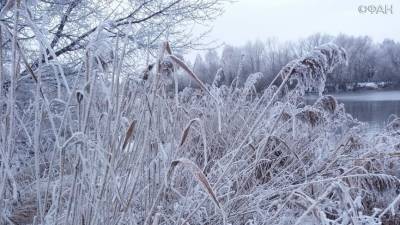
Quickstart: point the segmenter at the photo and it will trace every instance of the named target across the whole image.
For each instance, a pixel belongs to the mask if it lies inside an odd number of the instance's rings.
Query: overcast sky
[[[217,19],[213,25],[213,30],[209,36],[209,40],[216,40],[234,45],[240,45],[244,44],[249,40],[264,40],[269,37],[275,37],[282,41],[291,40],[295,40],[306,37],[314,33],[318,32],[336,35],[342,33],[356,35],[369,35],[376,41],[380,41],[386,38],[391,38],[400,41],[400,0],[237,0],[236,3],[226,5],[224,15]],[[371,14],[370,12],[360,13],[359,8],[364,11],[368,9],[364,7],[369,5],[391,7],[392,13],[388,9],[387,14]]]

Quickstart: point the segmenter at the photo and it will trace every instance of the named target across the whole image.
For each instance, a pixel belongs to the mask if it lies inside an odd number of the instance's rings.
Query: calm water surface
[[[392,114],[400,116],[400,90],[396,90],[394,91],[364,91],[347,93],[333,94],[339,102],[345,105],[346,112],[350,113],[354,117],[361,121],[369,123],[372,130],[377,130],[384,127],[388,122],[388,117]]]

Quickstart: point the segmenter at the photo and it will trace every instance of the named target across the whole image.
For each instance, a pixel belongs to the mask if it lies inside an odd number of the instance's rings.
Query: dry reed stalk
[[[182,164],[185,168],[189,170],[194,177],[203,187],[209,196],[213,201],[216,205],[216,206],[222,210],[221,206],[210,184],[209,183],[207,178],[202,171],[195,163],[188,159],[184,158],[180,158],[180,159],[175,160],[172,162],[167,174],[166,179],[166,185],[169,186],[171,182],[172,178],[173,175],[176,168],[179,164]]]
[[[19,20],[19,14],[18,10],[19,4],[14,5],[15,11],[13,25],[14,25],[12,43],[12,55],[10,87],[10,93],[8,97],[7,108],[7,113],[9,117],[9,122],[7,140],[7,149],[6,154],[2,157],[4,164],[4,168],[7,176],[4,176],[5,182],[7,178],[11,182],[12,190],[13,201],[17,201],[18,199],[17,184],[11,170],[10,160],[14,149],[14,135],[15,114],[14,110],[15,104],[15,97],[16,79],[18,71],[18,60],[16,44],[17,42],[17,36]],[[0,196],[4,195],[0,192]]]
[[[190,121],[189,122],[185,128],[181,136],[181,140],[179,146],[181,147],[185,142],[187,138],[190,128],[194,122],[197,122],[195,121],[199,122],[199,119],[193,119]]]
[[[204,84],[192,70],[180,59],[174,55],[169,55],[169,59],[170,58],[178,65],[184,70],[185,70],[188,75],[196,81],[201,88],[202,90],[206,92],[212,96],[213,96],[208,90]]]
[[[176,56],[172,54],[171,53],[168,57],[179,66],[193,79],[197,82],[201,89],[209,94],[215,102],[216,110],[217,108],[218,124],[218,128],[220,134],[222,132],[221,117],[221,112],[220,105],[222,104],[220,100],[213,95],[204,84],[192,70],[180,59]],[[165,48],[169,48],[169,44],[167,44]],[[168,49],[167,52],[172,52],[170,51],[172,50]]]
[[[311,207],[310,205],[305,212],[296,220],[295,225],[301,224],[301,221],[313,210],[317,207],[320,202],[324,200],[332,191],[336,186],[336,183],[332,183],[321,196],[316,200],[312,201]],[[320,211],[319,209],[318,211]]]
[[[206,133],[203,122],[201,119],[197,118],[190,120],[189,122],[185,128],[181,136],[181,140],[179,146],[180,147],[182,147],[186,140],[189,133],[190,129],[194,122],[196,122],[199,124],[201,131],[202,138],[203,144],[203,158],[204,156],[203,172],[206,167],[208,162],[207,143]]]
[[[130,141],[133,137],[134,135],[134,131],[137,121],[138,120],[133,120],[130,125],[127,131],[126,132],[125,137],[122,147],[123,151],[124,150]]]
[[[41,75],[40,73],[37,82],[35,95],[34,106],[34,115],[35,113],[34,122],[34,141],[35,163],[35,175],[37,186],[37,196],[36,194],[37,202],[37,217],[41,224],[42,222],[43,224],[43,215],[44,211],[43,210],[42,199],[40,189],[40,171],[39,167],[40,163],[40,157],[39,159],[40,154],[39,150],[40,142],[40,127],[41,119],[38,117],[42,115],[42,111],[39,107],[39,103],[41,91]]]

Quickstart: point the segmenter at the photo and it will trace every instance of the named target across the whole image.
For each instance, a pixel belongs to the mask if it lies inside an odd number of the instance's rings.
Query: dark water
[[[347,93],[331,94],[336,97],[339,102],[345,105],[346,112],[350,113],[354,117],[363,122],[369,122],[371,130],[377,130],[384,127],[388,123],[388,119],[390,115],[394,114],[395,115],[400,116],[400,91],[364,91]]]

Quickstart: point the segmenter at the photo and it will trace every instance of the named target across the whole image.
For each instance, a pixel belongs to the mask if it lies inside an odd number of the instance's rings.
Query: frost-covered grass
[[[6,97],[2,96],[1,129],[0,206],[1,224],[211,224],[399,224],[400,118],[394,117],[388,128],[372,137],[365,135],[366,126],[346,114],[344,107],[331,96],[323,96],[313,105],[304,105],[303,96],[307,90],[323,90],[327,74],[337,65],[346,61],[346,52],[332,44],[321,46],[306,56],[287,64],[261,96],[256,94],[254,86],[260,74],[250,76],[244,87],[217,85],[222,73],[218,73],[212,86],[204,85],[191,70],[173,54],[168,44],[163,44],[155,67],[146,81],[132,80],[122,76],[125,47],[122,39],[122,51],[116,51],[109,73],[98,62],[103,53],[89,46],[81,71],[64,75],[45,71],[59,71],[48,63],[41,65],[39,70],[30,72],[31,77],[17,80],[11,75]],[[188,74],[201,89],[187,89],[177,93],[177,72]],[[23,57],[14,38],[14,73],[18,70],[16,54]]]

